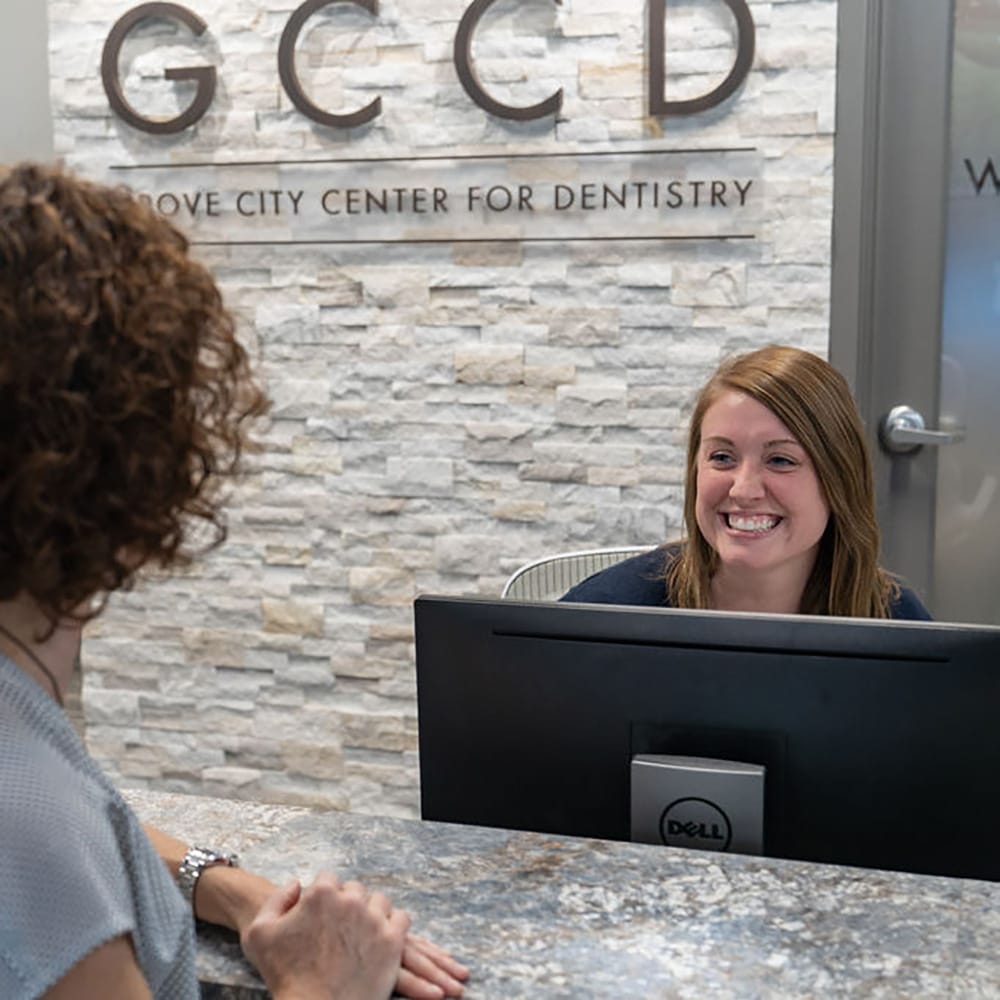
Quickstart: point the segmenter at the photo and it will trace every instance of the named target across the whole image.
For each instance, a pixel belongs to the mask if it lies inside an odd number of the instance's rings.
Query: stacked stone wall
[[[382,1],[377,17],[339,3],[314,16],[299,45],[300,77],[319,105],[348,111],[382,95],[383,113],[371,124],[343,132],[315,125],[296,109],[281,88],[275,53],[294,1],[187,0],[209,26],[201,40],[160,22],[139,30],[122,56],[125,95],[146,114],[171,115],[190,101],[192,89],[162,82],[163,67],[211,61],[219,69],[217,96],[204,120],[180,136],[156,137],[131,129],[112,114],[100,79],[101,49],[110,27],[130,5],[119,0],[48,0],[57,153],[91,177],[139,183],[129,164],[177,164],[176,183],[191,177],[187,162],[569,152],[751,146],[753,240],[523,242],[199,247],[196,251],[217,276],[274,400],[259,452],[231,496],[229,541],[207,559],[169,579],[149,579],[114,600],[86,638],[84,708],[90,748],[123,784],[406,815],[418,810],[417,735],[411,604],[416,593],[496,595],[515,567],[544,553],[594,546],[655,543],[680,532],[685,427],[693,391],[728,352],[781,341],[825,353],[828,334],[836,29],[836,0],[749,2],[758,35],[753,69],[742,88],[721,106],[681,120],[647,115],[645,5],[639,0],[502,1],[483,19],[474,44],[477,72],[492,94],[512,104],[533,104],[562,86],[564,102],[558,116],[521,124],[489,116],[469,99],[456,75],[451,48],[465,0]],[[669,4],[666,92],[676,98],[707,92],[733,65],[735,24],[721,0]],[[261,167],[261,184],[273,183],[274,169]]]

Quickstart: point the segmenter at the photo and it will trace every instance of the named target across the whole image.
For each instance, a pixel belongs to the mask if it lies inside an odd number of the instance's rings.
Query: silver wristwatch
[[[218,865],[224,865],[232,867],[238,867],[238,855],[221,852],[211,848],[192,846],[187,851],[179,867],[176,878],[176,882],[182,894],[193,909],[195,888],[200,877],[206,868]]]

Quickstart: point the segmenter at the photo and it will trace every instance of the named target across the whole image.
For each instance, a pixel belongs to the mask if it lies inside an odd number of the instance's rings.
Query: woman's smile
[[[774,529],[781,522],[782,518],[776,515],[749,514],[740,512],[725,512],[719,515],[724,521],[727,527],[734,532],[753,535],[762,535]]]

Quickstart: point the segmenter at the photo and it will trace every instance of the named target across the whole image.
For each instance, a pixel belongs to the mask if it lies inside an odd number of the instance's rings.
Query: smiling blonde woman
[[[863,426],[845,379],[827,362],[808,352],[788,346],[770,346],[725,360],[698,393],[691,420],[687,452],[684,541],[660,547],[606,569],[570,589],[563,601],[919,620],[931,618],[917,596],[878,564],[879,541],[871,464]]]

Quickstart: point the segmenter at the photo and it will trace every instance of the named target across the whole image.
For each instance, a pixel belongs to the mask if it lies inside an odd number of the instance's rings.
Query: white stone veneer
[[[128,97],[147,114],[174,114],[191,92],[158,81],[164,67],[211,60],[220,70],[213,108],[196,129],[168,139],[141,135],[111,116],[99,77],[100,50],[111,24],[133,4],[119,0],[48,0],[57,153],[90,176],[122,180],[112,164],[262,159],[736,145],[755,147],[756,240],[745,243],[605,243],[205,248],[200,251],[227,294],[275,401],[262,452],[232,497],[229,543],[189,572],[121,594],[85,639],[85,707],[89,747],[123,784],[404,815],[418,811],[411,603],[416,593],[496,594],[516,566],[545,552],[600,545],[654,543],[679,531],[685,421],[692,392],[725,353],[779,340],[825,353],[828,323],[836,28],[836,0],[752,2],[758,49],[748,82],[724,106],[686,120],[653,120],[645,116],[645,5],[639,0],[503,0],[483,19],[474,48],[483,84],[509,103],[532,104],[562,85],[566,97],[558,119],[520,125],[492,118],[466,98],[451,63],[451,45],[466,0],[383,1],[378,19],[343,4],[316,15],[300,44],[300,76],[319,104],[345,111],[383,95],[383,116],[345,135],[312,125],[280,90],[275,53],[293,1],[187,0],[210,27],[202,41],[154,24],[129,43],[123,61]],[[733,22],[721,0],[670,4],[668,95],[691,96],[714,86],[732,63]]]

